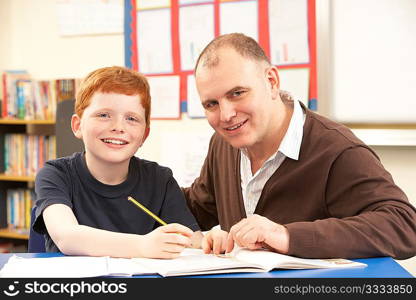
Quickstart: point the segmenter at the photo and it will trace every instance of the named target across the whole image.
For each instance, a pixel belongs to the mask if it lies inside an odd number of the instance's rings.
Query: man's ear
[[[272,97],[274,100],[279,94],[280,84],[280,80],[277,67],[273,66],[272,66],[267,69],[266,76],[267,79],[270,84]]]
[[[78,139],[82,139],[81,126],[81,121],[80,117],[76,114],[73,114],[71,118],[71,127],[74,134]]]

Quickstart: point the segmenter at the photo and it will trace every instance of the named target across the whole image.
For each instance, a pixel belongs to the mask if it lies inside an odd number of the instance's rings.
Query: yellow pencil
[[[129,202],[130,201],[140,208],[141,209],[146,213],[157,221],[162,225],[166,225],[168,224],[154,214],[144,206],[137,201],[133,198],[130,195],[128,198]]]

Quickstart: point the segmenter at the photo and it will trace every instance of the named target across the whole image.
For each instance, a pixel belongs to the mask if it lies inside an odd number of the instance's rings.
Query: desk
[[[367,264],[367,267],[363,268],[327,269],[292,270],[276,270],[264,273],[240,273],[222,274],[206,275],[190,276],[188,277],[211,278],[412,278],[414,277],[392,258],[388,257],[382,257],[378,258],[356,259],[353,260]],[[42,257],[53,257],[62,256],[62,254],[56,253],[9,253],[5,254],[0,254],[0,269],[6,263],[10,256],[15,255],[27,258]],[[160,277],[155,275],[153,276],[136,276],[145,278]]]

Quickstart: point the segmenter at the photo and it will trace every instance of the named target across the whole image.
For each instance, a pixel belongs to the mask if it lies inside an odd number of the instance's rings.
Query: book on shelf
[[[7,189],[6,193],[7,221],[7,228],[19,229],[24,230],[28,232],[30,228],[30,215],[33,205],[35,197],[33,189],[17,188],[19,189]]]
[[[75,99],[76,92],[80,83],[80,79],[72,79],[35,80],[25,71],[5,71],[2,73],[1,92],[2,96],[1,117],[7,119],[30,120],[51,120],[55,119],[56,110],[58,102],[70,99]]]
[[[5,134],[4,136],[0,136],[1,144],[3,143],[3,164],[1,168],[6,175],[17,176],[34,176],[43,166],[46,161],[52,159],[56,159],[56,136],[31,135],[21,134]]]
[[[137,258],[127,259],[121,258],[74,256],[66,256],[46,258],[24,258],[16,256],[11,256],[0,272],[0,277],[86,277],[109,276],[126,276],[150,274],[158,274],[164,277],[224,273],[257,272],[268,272],[274,269],[301,269],[334,268],[365,267],[365,264],[344,259],[304,259],[280,254],[265,250],[249,250],[241,248],[237,248],[231,253],[224,255],[204,254],[201,249],[192,249],[186,248],[179,257],[174,259],[159,259]]]
[[[30,80],[30,75],[24,70],[7,70],[2,72],[2,113],[1,118],[17,118],[17,112],[15,103],[17,103],[17,82],[20,80]]]

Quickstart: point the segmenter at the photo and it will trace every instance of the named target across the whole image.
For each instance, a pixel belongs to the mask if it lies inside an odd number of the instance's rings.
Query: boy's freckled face
[[[139,95],[127,95],[112,93],[104,93],[98,92],[93,95],[89,106],[84,111],[75,135],[83,140],[87,156],[94,161],[98,161],[110,163],[117,163],[128,162],[142,144],[147,136],[148,131],[146,128],[145,111],[141,103]]]

